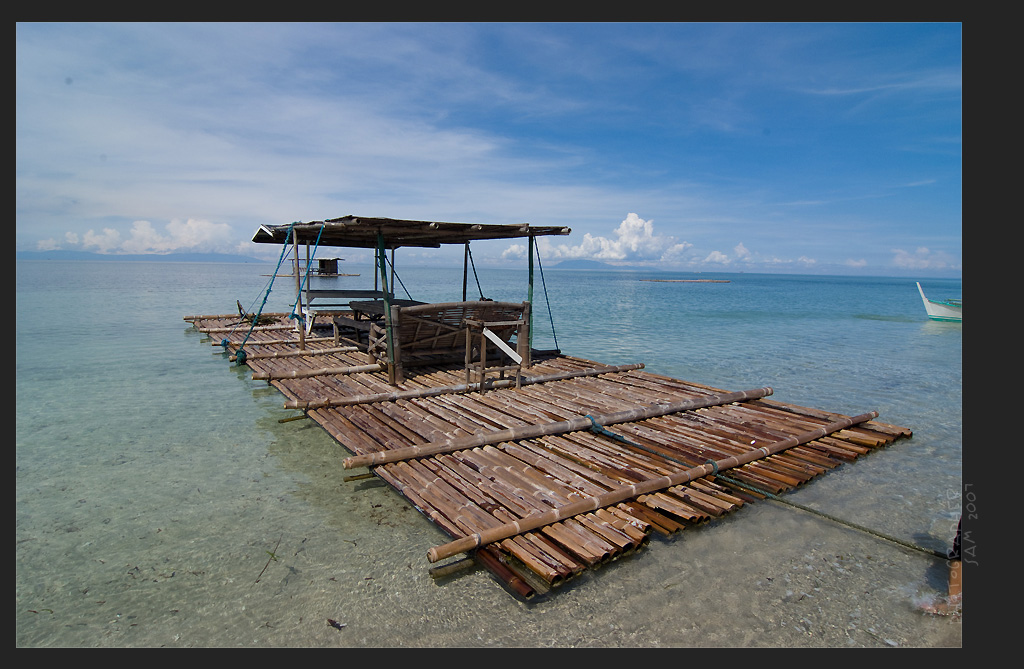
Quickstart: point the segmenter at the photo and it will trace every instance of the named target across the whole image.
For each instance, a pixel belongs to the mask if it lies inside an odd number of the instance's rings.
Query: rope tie
[[[594,417],[589,414],[585,416],[591,421],[591,427],[588,429],[593,433],[609,437],[622,443],[643,448],[641,445],[634,442],[619,434],[610,431],[598,423]]]
[[[546,304],[554,342],[555,349],[559,349],[552,312],[548,295],[544,273],[540,254],[539,243],[536,237],[533,237],[533,243],[536,249],[537,258]]]
[[[289,228],[288,233],[282,247],[282,252],[275,270],[270,279],[261,304],[259,309],[254,316],[250,327],[236,353],[236,364],[243,365],[247,357],[243,347],[247,342],[254,329],[265,306],[271,292],[273,283],[288,250],[288,241],[292,234],[295,223],[292,223]],[[227,349],[227,339],[222,341],[222,345]]]
[[[877,531],[836,517],[800,504],[786,500],[772,493],[728,477],[718,475],[719,479],[739,487],[744,488],[765,496],[770,499],[799,509],[820,517],[885,540],[944,560],[949,559],[949,555],[943,552],[930,549],[893,537],[889,536]]]
[[[480,300],[486,300],[483,294],[482,289],[475,265],[470,247],[467,244],[466,250],[470,265],[472,268],[474,276],[477,285],[479,296],[480,294]]]
[[[412,299],[411,295],[394,266],[387,258],[385,254],[384,259],[385,267],[390,267],[392,274],[394,277],[402,287],[405,293],[410,300]],[[394,290],[394,286],[392,286],[392,293]]]
[[[717,462],[709,458],[705,464],[710,464],[713,470],[710,476],[715,476],[720,480],[757,493],[767,498],[802,510],[826,519],[919,552],[925,553],[944,560],[950,559],[954,552],[959,553],[959,526],[957,540],[954,551],[947,553],[922,547],[884,534],[877,531],[784,499],[770,492],[728,477],[720,475]],[[650,451],[651,450],[607,429],[598,423],[594,417],[588,414],[586,418],[590,419],[591,423],[589,430],[593,433],[609,437],[617,441]],[[763,446],[760,450],[766,457],[771,454]]]

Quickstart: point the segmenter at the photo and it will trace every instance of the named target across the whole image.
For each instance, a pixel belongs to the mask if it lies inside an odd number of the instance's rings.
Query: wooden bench
[[[377,290],[347,289],[312,289],[308,288],[304,291],[305,305],[311,309],[328,309],[348,306],[349,301],[356,299],[374,300],[384,299],[385,295],[383,291]]]
[[[388,364],[389,382],[396,384],[404,382],[406,369],[412,366],[464,362],[467,384],[471,382],[471,373],[476,373],[481,387],[488,372],[518,370],[530,366],[529,325],[529,303],[481,301],[434,303],[409,306],[392,306],[390,322],[380,321],[370,324],[368,352],[372,360]],[[493,342],[498,365],[494,366],[488,352],[487,341]],[[510,359],[513,364],[501,364]],[[515,337],[515,348],[510,344]]]

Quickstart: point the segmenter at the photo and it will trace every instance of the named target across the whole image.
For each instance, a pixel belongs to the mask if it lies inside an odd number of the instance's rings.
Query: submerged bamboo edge
[[[533,514],[513,522],[481,531],[428,550],[428,561],[434,562],[558,522],[577,515],[623,502],[642,495],[689,482],[689,481],[747,464],[801,444],[807,443],[841,430],[871,420],[879,415],[875,410],[864,414],[839,420],[819,428],[738,455],[725,458],[669,475],[627,486],[540,514]]]
[[[773,390],[769,386],[757,389],[701,397],[668,404],[653,404],[613,413],[596,416],[583,416],[563,421],[526,426],[476,434],[469,437],[448,440],[354,456],[343,460],[344,469],[350,469],[365,466],[372,466],[409,459],[474,448],[485,445],[590,429],[596,425],[602,426],[647,419],[685,411],[759,398],[772,394]]]

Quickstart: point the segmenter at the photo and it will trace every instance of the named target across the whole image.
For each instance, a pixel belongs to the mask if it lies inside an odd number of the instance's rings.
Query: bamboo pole
[[[474,448],[485,445],[591,429],[595,423],[600,426],[647,419],[684,411],[763,397],[773,392],[771,388],[764,388],[696,398],[668,404],[655,404],[598,416],[582,416],[564,421],[511,428],[490,432],[478,433],[469,437],[448,440],[354,456],[343,460],[343,466],[347,469],[363,466],[373,466],[408,459]]]
[[[244,342],[240,340],[230,341],[226,342],[230,346],[240,346],[246,343],[252,346],[259,346],[277,344],[297,344],[299,340],[292,338],[287,339],[271,339],[253,340],[248,342]],[[330,336],[328,337],[310,337],[306,338],[306,343],[329,341],[333,341],[334,337]],[[216,342],[211,342],[211,346],[224,346],[221,340]]]
[[[184,316],[183,320],[189,321],[202,320],[229,319],[239,320],[239,316],[236,312],[231,314],[207,315],[192,315]],[[266,316],[284,317],[288,315],[286,312],[268,312],[261,315]]]
[[[383,371],[386,367],[383,363],[364,365],[326,368],[310,370],[294,370],[290,372],[254,372],[252,376],[252,380],[265,380],[306,378],[315,376],[335,374],[346,374]]]
[[[562,521],[573,516],[609,506],[710,475],[716,474],[722,470],[735,468],[816,439],[877,417],[878,412],[870,412],[833,422],[820,428],[775,442],[770,445],[695,467],[670,475],[627,486],[540,514],[535,514],[501,526],[484,530],[429,550],[428,559],[433,562],[514,536]]]
[[[295,400],[286,402],[284,407],[304,410],[380,402],[422,398],[448,394],[456,394],[474,390],[480,384],[458,384],[455,385],[379,393],[310,401]],[[643,363],[601,367],[522,378],[521,385],[537,384],[582,377],[616,373],[644,368]],[[492,388],[503,388],[516,384],[514,379],[494,380],[488,385]]]
[[[245,359],[250,360],[312,356],[336,353],[357,351],[359,347],[351,346],[344,346],[319,349],[310,349],[300,350],[280,351],[265,353],[256,353],[247,355]],[[234,356],[228,359],[233,360]],[[308,339],[306,343],[310,343]]]
[[[257,331],[261,332],[294,329],[295,325],[291,324],[280,323],[278,324],[263,326],[256,326],[252,328],[252,331]],[[208,333],[232,332],[238,329],[238,325],[233,327],[220,327],[216,328],[202,329],[202,332]]]

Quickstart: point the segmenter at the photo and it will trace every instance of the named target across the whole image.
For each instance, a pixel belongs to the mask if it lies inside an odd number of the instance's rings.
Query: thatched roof
[[[462,244],[478,240],[523,238],[531,236],[552,235],[567,235],[571,232],[570,228],[558,226],[531,226],[527,224],[477,224],[400,220],[384,218],[346,216],[330,220],[274,226],[260,226],[252,241],[258,243],[284,244],[295,241],[288,236],[289,229],[293,227],[295,238],[302,244],[317,244],[321,246],[355,248],[376,248],[378,244],[378,234],[383,234],[384,248],[391,249],[405,246],[420,247],[438,247],[444,244]]]

